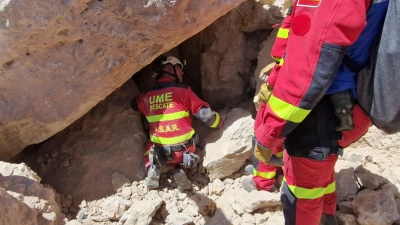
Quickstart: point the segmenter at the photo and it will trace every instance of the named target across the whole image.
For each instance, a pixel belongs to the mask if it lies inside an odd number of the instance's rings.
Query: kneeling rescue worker
[[[149,146],[149,151],[145,153],[145,159],[147,154],[149,162],[146,163],[147,175],[146,184],[149,189],[155,189],[159,187],[160,169],[168,164],[174,166],[174,177],[179,189],[184,190],[192,187],[190,182],[186,175],[185,170],[195,168],[199,160],[198,156],[193,153],[196,149],[195,145],[198,139],[192,126],[191,119],[188,112],[190,112],[198,119],[202,121],[208,126],[212,128],[222,128],[223,122],[218,113],[211,110],[209,104],[200,99],[188,86],[181,84],[183,77],[183,64],[176,57],[170,56],[160,56],[153,64],[154,72],[158,83],[150,91],[142,93],[132,100],[131,105],[132,109],[140,111],[146,118],[149,124],[150,142]]]

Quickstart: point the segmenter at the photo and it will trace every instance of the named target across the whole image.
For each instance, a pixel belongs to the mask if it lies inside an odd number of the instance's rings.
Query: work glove
[[[273,166],[282,167],[284,163],[283,164],[283,160],[275,155],[272,154],[272,150],[264,147],[257,142],[256,141],[254,148],[254,155],[256,159],[266,164],[273,165]]]
[[[276,63],[277,62],[272,62],[274,63],[271,63],[266,66],[262,69],[260,73],[259,78],[264,81],[267,81],[267,79],[270,74],[271,70],[275,67]]]
[[[266,83],[262,84],[262,85],[258,94],[258,102],[266,104],[268,101],[272,93],[273,89],[274,88]]]
[[[200,159],[200,157],[190,152],[184,152],[183,155],[183,161],[181,165],[182,165],[186,168],[192,169],[197,167],[197,165]]]
[[[272,92],[273,88],[272,86],[267,83],[268,76],[269,76],[271,71],[277,63],[273,62],[264,67],[261,71],[259,77],[262,80],[266,82],[262,84],[260,89],[258,93],[254,99],[254,102],[257,112],[258,110],[260,102],[266,104],[268,101]]]
[[[260,106],[260,103],[267,104],[268,101],[272,93],[273,87],[268,85],[267,83],[263,83],[261,87],[259,92],[256,97],[255,97],[253,102],[254,102],[256,110],[258,111]]]

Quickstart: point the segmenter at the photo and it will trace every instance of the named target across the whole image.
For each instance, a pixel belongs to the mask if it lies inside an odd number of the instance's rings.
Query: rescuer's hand
[[[266,104],[268,101],[272,93],[273,87],[269,85],[266,83],[262,84],[262,85],[258,94],[258,103],[262,103]]]
[[[283,160],[275,155],[272,154],[272,150],[264,147],[262,146],[257,142],[256,141],[254,148],[254,155],[256,159],[266,164],[273,165],[273,166],[282,167],[284,163],[283,164]]]
[[[269,76],[271,71],[274,67],[276,64],[276,62],[272,62],[274,63],[271,63],[264,67],[261,71],[259,77],[261,80],[266,81],[268,77]]]

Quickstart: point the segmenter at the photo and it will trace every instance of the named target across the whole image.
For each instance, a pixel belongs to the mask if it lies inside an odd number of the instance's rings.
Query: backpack
[[[389,134],[395,133],[400,131],[400,0],[390,0],[386,16],[383,27],[382,33],[375,42],[371,55],[370,65],[359,72],[357,76],[357,92],[359,104],[369,115],[375,126]]]

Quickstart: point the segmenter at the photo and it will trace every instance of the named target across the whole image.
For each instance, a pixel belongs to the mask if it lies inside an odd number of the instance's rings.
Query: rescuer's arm
[[[272,47],[271,52],[271,56],[275,61],[275,65],[268,68],[267,69],[266,74],[260,74],[260,78],[264,80],[268,79],[268,83],[270,86],[274,86],[276,80],[280,69],[284,62],[284,58],[286,51],[289,32],[292,22],[294,14],[295,6],[296,5],[292,5],[289,10],[288,13],[280,25],[274,44]]]
[[[287,40],[291,23],[293,16],[292,10],[293,6],[289,10],[288,14],[280,25],[274,44],[271,50],[271,55],[274,62],[267,65],[261,70],[259,77],[261,80],[266,81],[262,85],[258,94],[256,98],[257,102],[256,105],[256,109],[258,110],[260,102],[266,104],[272,92],[272,89],[275,83],[277,76],[282,65],[284,60],[284,55],[286,50]]]
[[[202,121],[208,126],[212,128],[221,128],[223,125],[223,121],[219,114],[216,112],[211,110],[209,104],[200,99],[189,87],[188,91],[190,106],[192,114],[198,119]]]

